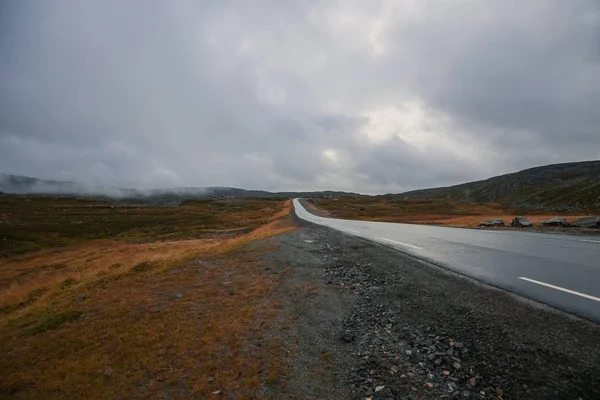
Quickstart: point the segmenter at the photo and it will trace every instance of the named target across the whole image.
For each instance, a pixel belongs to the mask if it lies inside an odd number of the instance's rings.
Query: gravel
[[[290,273],[285,275],[278,293],[282,304],[281,319],[294,322],[281,332],[272,332],[296,349],[290,356],[292,368],[289,385],[265,388],[265,396],[273,398],[402,399],[600,399],[600,327],[596,324],[573,317],[447,271],[386,247],[324,227],[303,223],[302,229],[270,239],[276,248],[265,260],[265,264],[287,266]],[[309,296],[302,288],[311,287]]]

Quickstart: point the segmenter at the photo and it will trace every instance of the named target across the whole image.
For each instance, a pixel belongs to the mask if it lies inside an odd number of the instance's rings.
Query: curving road
[[[327,226],[345,233],[377,242],[459,273],[585,318],[600,322],[600,237],[586,237],[535,233],[522,231],[494,231],[394,223],[347,220],[320,217],[307,211],[298,198],[293,200],[295,211],[299,218],[317,224]]]

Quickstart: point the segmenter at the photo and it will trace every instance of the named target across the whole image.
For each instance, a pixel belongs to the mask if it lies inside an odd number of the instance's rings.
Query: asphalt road
[[[346,220],[320,217],[307,211],[296,198],[294,204],[296,215],[304,220],[377,242],[459,273],[579,316],[595,321],[600,323],[600,237],[590,237],[535,233],[523,231],[494,231],[393,223]]]

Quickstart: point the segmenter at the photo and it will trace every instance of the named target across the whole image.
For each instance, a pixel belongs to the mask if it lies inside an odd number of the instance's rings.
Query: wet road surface
[[[293,203],[298,218],[380,243],[462,274],[582,317],[600,322],[600,237],[592,237],[546,234],[521,231],[493,231],[394,223],[345,220],[321,217],[308,212],[296,198]]]

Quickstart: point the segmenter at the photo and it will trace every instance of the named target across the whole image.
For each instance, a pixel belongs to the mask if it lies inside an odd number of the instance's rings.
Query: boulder
[[[575,227],[586,228],[600,228],[600,216],[592,216],[590,217],[585,217],[577,220],[571,223],[571,226]]]
[[[519,228],[528,227],[532,227],[533,225],[531,222],[524,217],[520,216],[516,216],[512,221],[511,226],[516,227],[521,227]]]
[[[503,220],[499,219],[494,219],[492,220],[484,221],[477,226],[482,227],[486,227],[501,226],[505,226],[505,224]]]
[[[570,225],[569,224],[565,218],[560,217],[556,217],[551,219],[545,220],[541,223],[545,226],[556,226],[567,227]]]

